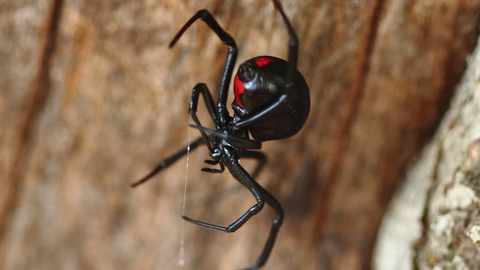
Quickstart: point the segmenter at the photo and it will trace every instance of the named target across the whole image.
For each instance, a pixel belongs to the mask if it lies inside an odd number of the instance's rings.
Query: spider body
[[[234,116],[242,120],[267,108],[273,103],[277,101],[282,95],[285,95],[285,101],[272,113],[266,117],[248,126],[250,133],[255,140],[260,141],[276,140],[291,137],[301,130],[308,116],[310,105],[309,90],[306,82],[301,73],[296,68],[292,77],[291,87],[287,83],[289,67],[289,63],[284,60],[270,56],[261,56],[250,59],[241,64],[234,80],[234,93],[235,97],[232,107],[235,113]]]
[[[283,211],[281,205],[273,196],[254,180],[252,176],[239,164],[239,158],[251,158],[260,161],[257,169],[252,175],[256,175],[265,162],[266,156],[262,153],[251,149],[260,149],[263,141],[283,139],[294,135],[302,128],[309,114],[310,102],[308,86],[300,72],[296,69],[298,54],[298,39],[278,0],[273,0],[273,4],[282,17],[289,33],[289,47],[288,62],[272,56],[262,56],[253,58],[241,64],[237,73],[234,77],[234,100],[232,104],[234,113],[231,117],[226,107],[229,85],[231,80],[238,50],[233,38],[221,28],[212,15],[206,10],[200,10],[187,22],[170,43],[171,48],[188,28],[198,19],[203,20],[228,48],[228,52],[224,71],[221,79],[216,104],[206,84],[198,83],[193,89],[189,107],[189,113],[195,124],[189,126],[200,131],[202,136],[163,161],[150,173],[132,185],[134,187],[144,182],[188,153],[204,143],[210,152],[210,160],[204,160],[208,165],[218,165],[220,168],[203,168],[202,171],[212,173],[223,173],[226,167],[233,177],[249,190],[258,202],[248,209],[244,214],[227,226],[216,225],[182,216],[183,219],[198,225],[225,232],[234,232],[245,224],[249,219],[262,210],[265,204],[269,205],[275,212],[276,216],[273,220],[270,231],[262,252],[255,263],[247,269],[257,269],[263,266],[271,253],[277,235],[283,220]],[[215,125],[216,129],[210,129],[202,126],[196,114],[200,95],[202,95],[207,109]],[[249,139],[250,132],[254,140]]]

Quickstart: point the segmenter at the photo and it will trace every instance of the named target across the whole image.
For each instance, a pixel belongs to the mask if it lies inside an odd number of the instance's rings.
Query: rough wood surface
[[[469,60],[469,66],[452,101],[451,106],[432,141],[425,149],[420,160],[408,170],[406,180],[394,197],[379,232],[374,261],[375,269],[407,270],[420,269],[480,269],[480,214],[479,210],[480,194],[480,44]]]
[[[273,215],[267,208],[235,234],[223,234],[181,222],[185,167],[183,160],[144,185],[132,190],[128,184],[145,174],[161,160],[199,135],[188,128],[187,108],[191,89],[197,82],[206,82],[215,93],[227,49],[204,24],[196,23],[172,50],[167,50],[167,44],[183,24],[199,9],[207,8],[236,40],[240,50],[239,62],[263,54],[286,58],[288,36],[280,17],[268,0],[214,1],[165,1],[5,0],[0,5],[0,186],[0,269],[237,269],[253,262],[260,251]],[[381,218],[406,163],[432,134],[464,69],[466,57],[475,45],[480,17],[480,1],[399,0],[395,1],[343,1],[283,0],[283,4],[301,41],[299,68],[310,85],[312,102],[311,115],[303,130],[293,138],[263,144],[263,151],[269,155],[268,164],[257,178],[285,207],[286,219],[266,269],[369,269],[372,248]],[[253,197],[226,174],[214,176],[198,172],[207,153],[200,150],[190,155],[186,212],[191,217],[227,225],[254,203]],[[182,255],[185,262],[183,267],[177,265]],[[254,165],[247,160],[243,163],[249,169]],[[184,253],[179,252],[184,239]]]

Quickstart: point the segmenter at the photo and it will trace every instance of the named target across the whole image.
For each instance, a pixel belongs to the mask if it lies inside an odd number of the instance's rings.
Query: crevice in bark
[[[443,149],[442,147],[443,143],[443,139],[438,141],[437,140],[438,149],[434,167],[432,172],[431,179],[426,180],[431,182],[428,190],[426,194],[426,198],[422,216],[420,220],[421,221],[423,230],[421,235],[418,239],[415,245],[414,249],[415,253],[413,256],[413,269],[417,270],[420,269],[418,263],[419,259],[421,256],[420,251],[426,243],[428,237],[429,229],[429,216],[428,218],[429,212],[429,207],[431,199],[432,199],[438,177],[438,174],[441,162],[443,158]]]
[[[358,77],[354,86],[353,87],[353,102],[347,117],[341,128],[339,133],[340,139],[338,139],[337,151],[335,151],[335,156],[331,158],[334,160],[326,181],[321,190],[321,194],[319,197],[319,211],[317,215],[316,233],[317,237],[322,234],[323,230],[324,221],[330,210],[329,204],[333,202],[331,198],[335,192],[333,192],[338,182],[333,179],[336,179],[343,161],[344,161],[344,154],[347,152],[350,130],[354,125],[352,124],[356,121],[358,114],[359,106],[362,102],[365,86],[366,79],[370,68],[370,63],[373,50],[374,50],[376,38],[381,17],[377,13],[384,8],[384,0],[378,0],[371,16],[370,28],[370,32],[366,41],[365,51],[361,62]]]
[[[26,101],[24,107],[24,113],[19,127],[20,133],[20,144],[13,159],[14,161],[8,179],[9,180],[6,187],[8,196],[5,201],[3,208],[0,213],[0,239],[4,238],[9,219],[18,202],[19,194],[19,190],[22,180],[22,173],[24,170],[25,158],[30,148],[32,140],[34,136],[34,126],[44,109],[48,99],[49,94],[51,90],[51,80],[50,75],[51,65],[51,61],[55,51],[60,22],[61,12],[63,4],[63,0],[54,0],[51,9],[51,14],[47,22],[45,42],[43,46],[44,48],[40,60],[38,73],[36,77],[32,82],[32,86],[33,90],[31,96]]]

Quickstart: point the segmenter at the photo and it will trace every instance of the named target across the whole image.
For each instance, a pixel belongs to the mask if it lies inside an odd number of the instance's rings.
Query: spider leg
[[[195,149],[204,142],[203,138],[197,138],[197,139],[191,142],[190,144],[183,148],[179,151],[168,158],[164,160],[158,165],[148,174],[142,178],[135,182],[131,184],[131,187],[135,187],[145,182],[151,178],[163,169],[168,167],[181,158],[187,154],[189,150],[191,151]]]
[[[256,183],[240,165],[235,161],[228,163],[228,160],[225,165],[236,179],[251,192],[257,201],[257,203],[248,210],[243,215],[228,226],[222,226],[209,223],[197,220],[195,220],[185,216],[182,216],[183,219],[192,223],[202,226],[221,231],[226,232],[234,232],[242,226],[253,216],[259,212],[263,208],[265,201],[263,194]],[[230,157],[232,160],[234,158]]]
[[[283,210],[280,203],[267,191],[256,182],[257,187],[262,193],[265,199],[265,201],[269,206],[273,208],[276,213],[276,215],[272,223],[269,235],[266,242],[264,246],[261,254],[258,258],[255,264],[243,270],[252,270],[257,269],[263,266],[267,260],[273,248],[278,232],[283,221],[284,215]]]
[[[183,34],[196,20],[200,19],[204,21],[216,34],[225,45],[229,46],[225,67],[220,83],[219,92],[217,103],[218,116],[217,129],[219,124],[223,126],[227,121],[228,117],[228,112],[226,108],[226,104],[228,95],[228,90],[238,52],[236,44],[233,38],[223,30],[211,14],[206,10],[200,10],[185,24],[170,43],[169,48],[173,47]]]
[[[182,216],[183,219],[194,224],[221,231],[226,232],[234,232],[244,225],[249,219],[261,211],[265,203],[266,203],[275,210],[276,216],[274,220],[268,237],[261,254],[254,265],[247,268],[249,270],[257,269],[264,265],[268,258],[272,250],[280,227],[283,221],[283,211],[279,202],[253,179],[238,162],[234,157],[225,150],[225,158],[224,163],[234,177],[253,194],[258,203],[253,206],[239,218],[228,226],[222,226],[192,219],[186,216]],[[249,151],[248,157],[263,159],[260,155],[253,154]]]
[[[281,4],[278,0],[273,0],[273,3],[278,12],[280,13],[283,19],[289,33],[289,48],[288,61],[290,64],[287,80],[288,83],[291,84],[293,80],[293,75],[297,66],[298,59],[299,41],[294,29],[293,28],[288,18],[285,13]]]
[[[244,270],[250,270],[257,269],[263,266],[267,260],[273,248],[277,234],[283,221],[283,210],[280,203],[266,190],[259,184],[256,181],[255,183],[265,197],[265,201],[269,206],[273,208],[276,213],[276,216],[274,220],[268,237],[261,254],[257,260],[256,264]],[[256,178],[267,161],[267,157],[264,153],[256,151],[251,151],[247,150],[242,154],[242,158],[256,159],[259,162],[251,174],[252,178]]]
[[[216,109],[210,92],[207,86],[203,83],[200,83],[196,85],[192,91],[192,95],[190,101],[189,112],[191,116],[194,120],[197,125],[200,125],[197,117],[196,116],[197,109],[198,105],[199,94],[201,93],[203,95],[206,106],[208,111],[209,111],[211,118],[215,121],[216,121],[218,117],[217,116]]]
[[[170,157],[162,161],[157,167],[144,177],[135,182],[131,184],[131,187],[135,187],[145,182],[162,170],[166,168],[172,164],[185,155],[188,151],[188,147],[193,150],[203,143],[206,144],[211,154],[214,151],[210,142],[209,136],[204,132],[200,129],[202,137],[197,139]],[[189,113],[191,117],[197,125],[202,126],[196,114],[198,105],[199,95],[202,94],[204,98],[205,104],[213,120],[216,122],[217,118],[217,114],[213,100],[209,90],[205,84],[199,83],[193,88],[189,108]],[[208,170],[212,170],[216,172],[223,172],[223,166],[221,170],[205,169]]]
[[[274,102],[266,108],[259,112],[251,115],[248,117],[235,123],[236,127],[240,129],[247,128],[248,126],[253,124],[257,122],[265,117],[273,114],[278,110],[282,110],[284,109],[283,104],[284,106],[287,100],[287,95],[283,94]]]
[[[199,95],[202,94],[208,111],[209,111],[211,117],[216,124],[218,118],[216,109],[210,92],[207,86],[203,83],[199,83],[193,88],[189,108],[189,113],[196,125],[202,127],[202,126],[196,114],[198,105]],[[210,153],[214,153],[213,147],[208,137],[204,131],[200,129],[201,134],[204,141],[207,146]]]
[[[225,133],[215,130],[204,127],[203,126],[189,125],[191,127],[200,130],[201,132],[210,133],[212,136],[223,139],[231,145],[238,148],[249,149],[260,149],[261,147],[261,143],[257,141],[253,140],[246,139],[246,138],[230,134]]]

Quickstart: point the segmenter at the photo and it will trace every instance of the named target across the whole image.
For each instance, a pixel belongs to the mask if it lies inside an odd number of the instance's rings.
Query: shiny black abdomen
[[[266,109],[278,100],[282,95],[286,94],[286,101],[281,103],[272,113],[267,115],[262,119],[247,127],[253,138],[258,141],[276,140],[290,137],[296,134],[303,126],[308,116],[310,108],[310,99],[308,85],[300,72],[295,68],[291,79],[292,83],[287,86],[289,63],[284,60],[275,57],[267,56],[260,56],[249,60],[240,65],[239,69],[235,77],[234,88],[235,99],[232,105],[235,112],[235,116],[241,121]]]

